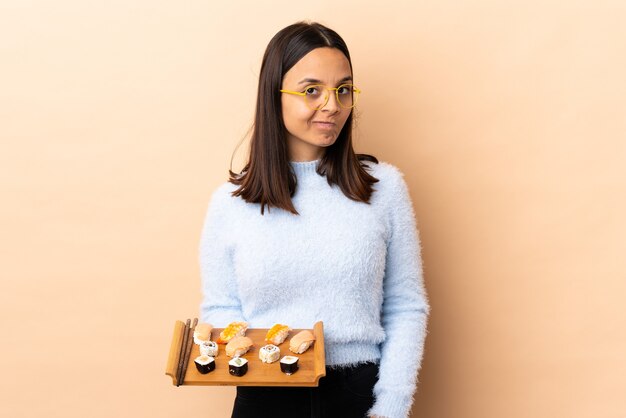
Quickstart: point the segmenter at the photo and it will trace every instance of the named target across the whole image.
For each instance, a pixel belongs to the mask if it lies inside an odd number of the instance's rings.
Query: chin
[[[316,142],[323,144],[333,143],[336,141],[337,137],[336,135],[331,136],[333,137],[329,137],[323,136],[317,141]]]
[[[325,141],[316,143],[316,146],[323,147],[328,147],[334,144],[335,142],[335,140],[331,140],[333,141]]]

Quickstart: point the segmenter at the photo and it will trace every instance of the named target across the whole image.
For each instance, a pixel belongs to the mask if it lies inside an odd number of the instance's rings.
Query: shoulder
[[[374,184],[375,190],[380,190],[383,194],[390,195],[397,195],[404,192],[407,187],[404,177],[404,173],[396,166],[388,162],[382,161],[376,163],[368,161],[363,161],[369,168],[368,172],[380,181]]]
[[[228,181],[226,181],[218,185],[213,194],[218,197],[226,199],[234,197],[232,195],[232,194],[238,187],[238,186]]]
[[[232,193],[239,187],[227,181],[218,185],[213,191],[210,196],[209,202],[209,206],[214,210],[227,210],[232,205],[235,198]]]

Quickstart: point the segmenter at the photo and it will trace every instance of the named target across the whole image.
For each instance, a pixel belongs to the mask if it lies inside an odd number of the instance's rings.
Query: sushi
[[[267,363],[272,363],[276,361],[280,358],[280,348],[275,345],[270,344],[261,348],[259,353],[259,357],[262,362]]]
[[[198,371],[202,374],[206,374],[214,370],[215,370],[215,362],[213,358],[205,355],[201,355],[196,358],[194,362]]]
[[[291,330],[287,325],[280,324],[276,324],[269,329],[266,335],[265,340],[268,344],[278,345],[284,342],[288,335]]]
[[[216,343],[212,341],[207,341],[209,342],[202,342],[199,346],[199,350],[201,355],[204,355],[212,357],[217,357],[219,349],[217,344]]]
[[[291,338],[290,343],[289,350],[297,354],[301,354],[305,352],[313,343],[315,341],[315,337],[311,331],[307,330],[303,330]]]
[[[288,375],[290,375],[296,372],[299,368],[298,364],[299,358],[294,356],[285,356],[280,360],[280,364],[281,370],[282,372]]]
[[[231,375],[240,377],[246,374],[248,370],[248,363],[247,359],[238,357],[233,359],[229,361],[229,372]]]
[[[230,342],[226,345],[225,349],[226,353],[229,357],[239,357],[246,353],[252,346],[253,344],[252,340],[248,337],[238,336],[230,340]]]
[[[222,344],[226,344],[233,338],[237,336],[245,336],[245,333],[248,328],[248,322],[232,322],[221,332],[217,340],[217,343]]]
[[[195,344],[199,345],[203,342],[209,342],[211,337],[211,332],[213,328],[212,324],[204,323],[199,323],[195,328],[193,336]]]

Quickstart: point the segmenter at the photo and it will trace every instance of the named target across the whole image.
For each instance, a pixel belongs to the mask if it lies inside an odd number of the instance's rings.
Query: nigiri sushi
[[[208,342],[210,340],[213,327],[210,323],[199,323],[195,328],[193,336],[195,344],[199,345],[204,342]]]
[[[265,338],[265,341],[270,344],[276,345],[280,345],[287,337],[291,329],[289,326],[281,324],[274,324],[268,331]]]
[[[248,322],[232,322],[222,331],[216,341],[220,344],[225,344],[229,342],[233,338],[237,336],[244,336],[246,331],[248,328]]]
[[[253,344],[252,340],[248,337],[241,336],[237,336],[232,338],[225,348],[226,354],[230,357],[239,357],[246,353],[252,346]]]
[[[290,343],[289,349],[293,352],[297,354],[301,354],[305,352],[313,343],[315,341],[315,337],[311,331],[307,330],[303,330],[291,338]]]

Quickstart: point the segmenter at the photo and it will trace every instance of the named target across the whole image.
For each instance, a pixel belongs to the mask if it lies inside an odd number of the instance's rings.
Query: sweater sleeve
[[[389,225],[391,231],[387,245],[386,265],[383,286],[383,302],[381,320],[386,336],[385,340],[381,345],[381,353],[379,378],[374,388],[375,402],[368,414],[391,418],[405,418],[409,414],[417,384],[417,375],[421,367],[428,319],[430,309],[423,281],[420,240],[411,199],[402,173],[394,167],[390,190]]]
[[[199,253],[203,297],[200,307],[200,314],[202,321],[210,323],[217,327],[225,327],[229,322],[245,320],[242,312],[240,300],[238,296],[232,259],[232,249],[229,238],[228,206],[231,198],[225,183],[215,191],[211,197],[202,230]]]

